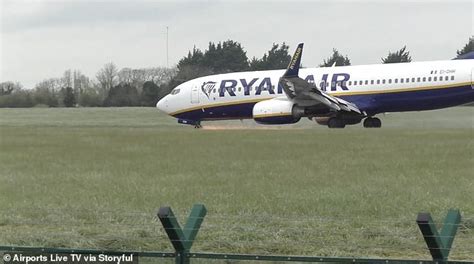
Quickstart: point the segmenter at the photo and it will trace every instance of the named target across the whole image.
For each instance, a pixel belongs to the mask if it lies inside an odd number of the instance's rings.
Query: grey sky
[[[235,40],[243,44],[249,58],[260,57],[271,47],[273,42],[287,42],[292,52],[298,42],[305,42],[303,64],[308,67],[316,66],[331,54],[332,48],[336,48],[351,59],[352,64],[364,64],[379,63],[389,50],[393,51],[407,45],[415,61],[449,59],[455,56],[456,51],[464,46],[473,32],[474,1],[264,1],[75,1],[71,0],[39,1],[1,0],[1,28],[0,81],[18,81],[28,88],[34,87],[35,83],[47,78],[60,77],[66,69],[77,69],[94,79],[95,73],[106,63],[112,61],[119,67],[138,67],[166,66],[166,26],[169,26],[169,66],[175,65],[194,45],[202,50],[206,49],[209,41]]]

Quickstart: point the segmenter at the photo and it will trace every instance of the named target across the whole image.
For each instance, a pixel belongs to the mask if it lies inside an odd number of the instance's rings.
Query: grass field
[[[204,203],[209,211],[194,247],[194,251],[307,255],[430,258],[415,222],[418,211],[430,211],[436,220],[442,220],[448,208],[461,208],[463,221],[453,245],[451,259],[474,260],[474,107],[460,107],[446,110],[382,116],[383,129],[363,129],[360,125],[340,130],[331,130],[304,120],[293,126],[269,127],[255,125],[252,121],[204,123],[205,129],[199,130],[177,124],[175,119],[160,114],[153,108],[0,109],[0,245],[72,247],[115,249],[171,250],[171,246],[154,216],[161,205],[171,205],[182,220],[194,203]]]

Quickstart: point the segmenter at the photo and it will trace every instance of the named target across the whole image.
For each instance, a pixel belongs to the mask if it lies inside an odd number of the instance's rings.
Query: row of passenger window
[[[372,85],[377,84],[408,83],[418,83],[422,82],[441,81],[447,81],[451,80],[452,81],[454,80],[454,76],[435,76],[433,77],[418,77],[406,78],[384,79],[371,80],[359,81],[351,81],[337,82],[337,84],[347,86],[367,85],[371,84]],[[327,86],[330,84],[326,82],[326,83],[322,82],[321,85],[322,86],[326,85]],[[332,85],[336,85],[335,81]]]
[[[237,87],[233,87],[231,88],[227,88],[233,91],[234,92],[239,92],[243,91],[243,88],[241,87],[235,88]],[[252,92],[252,90],[257,90],[257,87],[249,87],[249,91]],[[219,91],[215,88],[210,92],[215,93],[216,93]],[[273,85],[270,87],[274,90],[275,89],[275,85]],[[263,88],[262,91],[264,90]]]

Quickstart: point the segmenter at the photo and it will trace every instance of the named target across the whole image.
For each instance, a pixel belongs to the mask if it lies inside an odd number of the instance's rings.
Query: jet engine
[[[254,120],[258,123],[265,124],[292,124],[298,122],[303,115],[304,117],[304,108],[299,107],[292,102],[285,99],[270,99],[272,100],[267,100],[256,103],[253,108],[253,116]]]

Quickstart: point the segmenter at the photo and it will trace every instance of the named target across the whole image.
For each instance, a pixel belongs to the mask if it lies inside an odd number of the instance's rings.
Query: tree
[[[87,107],[97,107],[102,105],[102,101],[103,101],[100,94],[98,90],[92,87],[82,89],[81,90],[78,102],[79,102],[79,105]]]
[[[104,106],[135,106],[139,105],[139,98],[138,94],[137,89],[129,84],[123,84],[123,83],[118,85],[111,88],[104,102]]]
[[[20,89],[15,89],[9,94],[0,96],[0,107],[8,107],[12,108],[17,107],[30,107],[34,106],[34,103],[32,99],[31,92],[31,91]]]
[[[211,42],[209,44],[208,50],[204,54],[201,62],[201,66],[208,67],[211,69],[214,74],[231,72],[244,71],[249,69],[248,60],[245,52],[242,47],[241,44],[232,40],[228,40],[223,42],[219,42],[217,45]]]
[[[461,57],[461,56],[469,53],[473,51],[474,51],[474,36],[471,36],[469,39],[469,41],[462,49],[457,51],[457,58]]]
[[[77,104],[76,103],[74,92],[72,87],[67,87],[62,89],[63,95],[63,102],[65,107],[73,107]]]
[[[251,60],[250,65],[250,70],[264,70],[283,69],[287,67],[291,59],[291,55],[288,52],[289,46],[283,42],[281,45],[273,43],[272,48],[268,52],[263,55],[262,59],[256,59],[255,57]]]
[[[176,86],[189,80],[207,75],[209,75],[213,73],[209,67],[203,66],[204,53],[199,49],[194,46],[193,50],[188,52],[188,55],[180,60],[177,65],[177,72],[175,76],[169,81],[166,87],[171,87],[171,89]]]
[[[180,84],[192,79],[208,75],[238,71],[244,71],[249,69],[248,60],[247,56],[240,43],[230,40],[217,43],[210,42],[207,50],[204,52],[194,46],[192,51],[189,51],[187,56],[183,58],[178,62],[177,69],[172,76],[173,76],[166,85],[160,85],[163,87],[162,91],[168,91]]]
[[[35,85],[33,96],[33,100],[36,105],[46,105],[50,107],[56,107],[59,105],[58,98],[58,92],[60,89],[60,80],[55,78],[51,78],[42,81]]]
[[[63,78],[62,76],[59,80],[62,87],[72,87],[73,85],[73,78],[71,69],[67,69],[63,74]]]
[[[73,75],[73,79],[72,86],[74,93],[76,102],[80,102],[80,97],[83,93],[84,90],[87,90],[93,88],[94,86],[93,82],[86,76],[83,74],[78,70],[74,70]]]
[[[153,82],[156,84],[160,84],[165,83],[170,81],[172,77],[176,74],[176,68],[171,68],[171,69],[160,67],[152,67],[148,68],[133,69],[129,68],[122,68],[118,73],[118,79],[119,83],[127,83],[137,88],[137,90],[140,94],[142,92],[142,88],[145,83],[149,81]]]
[[[144,83],[142,91],[140,100],[142,106],[153,106],[157,103],[159,96],[160,90],[158,86],[153,82],[152,81],[148,81]]]
[[[411,62],[412,60],[410,55],[408,51],[406,51],[406,46],[395,52],[389,52],[388,56],[385,58],[383,58],[381,59],[384,64],[389,63],[396,63]]]
[[[203,65],[204,53],[199,49],[194,46],[192,51],[193,52],[189,51],[187,56],[183,58],[179,61],[177,66],[178,70],[181,70],[182,67],[187,66],[201,66]]]
[[[0,83],[0,96],[7,95],[11,94],[13,91],[22,89],[22,85],[18,82],[15,83],[11,81],[8,81]]]
[[[117,85],[118,81],[117,79],[118,72],[117,68],[114,63],[110,62],[110,63],[105,64],[102,69],[100,69],[96,75],[96,77],[102,88],[102,92],[104,95],[108,94],[109,90],[116,85]]]
[[[332,67],[334,64],[335,62],[335,66],[342,66],[351,65],[349,58],[346,56],[341,55],[338,50],[334,49],[333,50],[333,54],[328,59],[323,61],[323,64],[320,65],[320,67]]]

